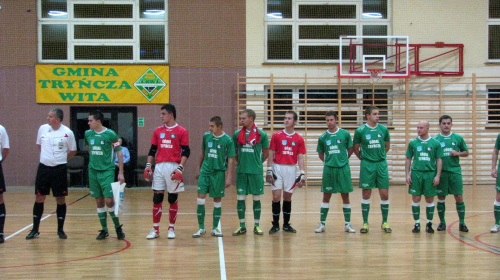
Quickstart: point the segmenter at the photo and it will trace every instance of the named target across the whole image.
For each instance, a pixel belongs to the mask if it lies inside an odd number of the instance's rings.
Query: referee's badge
[[[371,138],[371,134],[367,134],[366,137],[367,140],[370,140]]]
[[[282,145],[286,146],[287,144],[287,140],[282,140]]]
[[[445,143],[443,142],[439,143],[442,145],[440,146],[444,148],[445,147]],[[454,145],[454,143],[451,144]]]
[[[420,152],[422,151],[422,147],[421,146],[417,146],[417,151]]]
[[[160,137],[161,139],[165,138],[165,133],[160,133]]]
[[[212,142],[208,142],[208,147],[211,148],[213,147],[213,143]]]

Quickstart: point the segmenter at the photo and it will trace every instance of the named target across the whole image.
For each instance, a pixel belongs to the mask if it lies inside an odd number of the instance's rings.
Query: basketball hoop
[[[381,68],[375,68],[373,69],[366,69],[370,74],[370,76],[372,83],[378,83],[382,77],[382,76],[385,72],[385,69]]]

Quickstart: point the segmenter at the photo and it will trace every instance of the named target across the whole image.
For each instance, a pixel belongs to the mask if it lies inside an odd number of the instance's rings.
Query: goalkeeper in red
[[[147,239],[153,239],[158,238],[160,233],[159,229],[162,213],[162,207],[165,191],[168,193],[169,211],[169,225],[167,235],[168,239],[175,239],[175,234],[174,230],[178,209],[178,193],[183,192],[184,188],[182,173],[184,169],[183,166],[187,160],[190,154],[188,131],[183,127],[177,124],[176,119],[176,109],[174,105],[170,104],[162,106],[160,115],[163,125],[155,129],[151,141],[151,147],[148,155],[146,167],[144,171],[144,176],[147,181],[153,176],[152,188],[154,192],[153,199],[153,227],[147,237]],[[151,167],[156,156],[156,161],[154,173]]]
[[[270,235],[280,231],[279,221],[280,217],[281,199],[283,192],[283,231],[294,233],[297,231],[289,224],[291,214],[292,198],[296,186],[300,188],[305,184],[304,157],[306,150],[304,140],[294,129],[298,119],[297,114],[292,111],[286,111],[284,121],[285,129],[277,132],[272,135],[269,150],[269,157],[267,163],[266,181],[271,184],[271,189],[273,194],[272,205],[272,210],[273,216],[272,227],[269,231]],[[300,170],[300,174],[296,180],[297,163]]]
[[[246,109],[240,115],[240,121],[242,128],[236,131],[233,136],[233,140],[235,144],[238,164],[236,169],[237,207],[238,217],[240,221],[240,226],[237,230],[233,232],[233,236],[246,234],[245,217],[245,212],[246,208],[245,201],[246,195],[253,195],[254,227],[254,234],[263,236],[263,232],[260,228],[260,224],[261,206],[260,195],[264,194],[263,166],[263,162],[267,160],[269,151],[269,143],[267,134],[262,130],[257,128],[255,121],[256,115],[254,111],[250,109]]]
[[[197,238],[206,233],[204,222],[205,218],[205,201],[207,193],[212,197],[214,202],[213,217],[213,226],[211,232],[211,236],[219,237],[223,236],[219,227],[218,227],[222,211],[221,206],[221,201],[225,194],[225,188],[231,187],[233,168],[235,157],[235,147],[232,138],[222,130],[222,121],[220,117],[216,116],[210,119],[209,126],[209,131],[203,135],[202,148],[196,172],[196,179],[198,179],[197,213],[199,228],[197,232],[192,235],[193,238]]]

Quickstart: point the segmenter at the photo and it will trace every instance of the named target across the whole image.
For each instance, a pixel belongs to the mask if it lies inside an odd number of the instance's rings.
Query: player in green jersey
[[[254,227],[254,233],[258,235],[263,235],[260,225],[261,206],[260,195],[264,194],[263,162],[267,160],[269,153],[269,142],[267,134],[262,130],[257,128],[255,124],[256,113],[250,109],[246,109],[240,115],[240,121],[242,128],[236,131],[233,136],[233,140],[236,148],[236,158],[238,163],[236,170],[237,204],[237,211],[240,222],[240,226],[237,230],[233,232],[233,236],[241,235],[246,233],[245,218],[245,212],[246,208],[245,201],[246,195],[253,195]]]
[[[232,138],[226,134],[222,129],[223,123],[220,117],[216,116],[210,119],[209,126],[209,131],[203,135],[202,148],[195,176],[198,181],[197,213],[199,228],[197,232],[192,235],[193,238],[197,238],[206,233],[204,222],[205,218],[205,200],[207,193],[212,197],[214,202],[213,217],[213,225],[211,233],[212,236],[221,237],[223,236],[219,227],[218,227],[221,215],[221,200],[225,195],[225,188],[230,187],[232,180],[232,175],[235,155],[235,147]]]
[[[496,166],[497,164],[498,159],[498,155],[500,148],[500,134],[498,134],[492,155],[492,163],[491,176],[496,179],[496,198],[494,202],[494,212],[495,224],[491,229],[491,233],[496,233],[500,231],[500,178],[498,175],[499,171]],[[500,168],[500,163],[498,166],[499,170]]]
[[[434,202],[434,196],[436,196],[436,187],[440,181],[442,166],[443,151],[439,142],[428,134],[429,128],[429,121],[420,121],[417,126],[417,131],[418,137],[410,141],[406,153],[405,169],[406,177],[406,182],[409,186],[408,193],[412,195],[412,211],[415,222],[414,228],[411,232],[416,233],[420,232],[420,204],[422,193],[427,204],[426,211],[427,222],[425,230],[429,233],[434,233],[432,226],[432,221],[435,207]]]
[[[323,161],[324,165],[321,190],[323,193],[323,199],[320,211],[320,223],[315,232],[320,233],[325,231],[325,224],[329,208],[329,203],[333,193],[340,193],[343,203],[343,210],[345,222],[344,232],[355,233],[350,223],[351,213],[351,209],[349,197],[349,193],[353,191],[349,162],[349,158],[353,152],[353,145],[351,137],[348,131],[337,127],[337,122],[338,118],[336,113],[332,111],[328,111],[325,116],[327,126],[328,130],[319,137],[317,148],[319,158]]]
[[[390,148],[390,137],[389,130],[384,126],[379,123],[379,109],[375,106],[368,106],[365,110],[365,115],[367,122],[355,130],[353,142],[355,155],[361,160],[360,169],[360,176],[359,187],[362,188],[362,197],[361,206],[364,223],[360,233],[368,233],[369,229],[368,219],[370,207],[370,200],[373,189],[378,187],[381,201],[380,204],[382,215],[382,223],[381,227],[384,232],[389,233],[393,231],[388,224],[387,220],[389,209],[389,176],[386,155]]]
[[[89,154],[89,187],[91,196],[96,198],[97,210],[102,229],[96,239],[102,240],[108,237],[107,219],[106,206],[114,224],[118,240],[126,238],[119,220],[114,213],[114,206],[115,204],[111,184],[114,180],[115,172],[114,156],[116,151],[119,169],[118,176],[118,182],[124,183],[123,166],[123,156],[117,134],[112,130],[107,128],[102,125],[104,118],[103,113],[97,110],[90,113],[88,119],[88,123],[90,130],[85,131],[85,144]]]
[[[455,198],[456,208],[459,218],[459,231],[465,232],[469,231],[465,223],[465,203],[463,200],[463,186],[462,173],[460,163],[460,157],[468,157],[468,148],[462,136],[451,132],[452,122],[452,118],[448,115],[444,115],[439,118],[439,125],[441,133],[433,137],[439,141],[443,150],[442,167],[440,182],[436,190],[438,198],[437,209],[440,220],[440,223],[437,228],[438,231],[442,231],[446,230],[445,211],[445,203],[446,195],[453,194]]]

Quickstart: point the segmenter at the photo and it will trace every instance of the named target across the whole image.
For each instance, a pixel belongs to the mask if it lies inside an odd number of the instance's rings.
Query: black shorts
[[[3,173],[2,165],[0,162],[0,194],[2,194],[6,191],[6,187]]]
[[[44,195],[49,195],[51,188],[54,197],[68,196],[67,168],[66,164],[59,165],[54,167],[46,166],[40,163],[38,167],[35,184],[35,193],[37,196]]]

